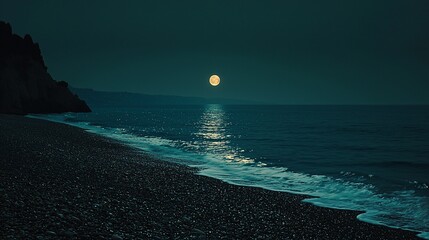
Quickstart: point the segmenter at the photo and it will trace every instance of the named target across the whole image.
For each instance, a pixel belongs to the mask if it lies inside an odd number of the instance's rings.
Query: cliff
[[[0,113],[18,114],[39,113],[83,112],[89,112],[91,111],[87,104],[70,91],[66,82],[62,81],[55,81],[48,72],[45,64],[38,44],[34,43],[30,35],[25,35],[24,38],[12,33],[12,29],[10,24],[0,21]]]

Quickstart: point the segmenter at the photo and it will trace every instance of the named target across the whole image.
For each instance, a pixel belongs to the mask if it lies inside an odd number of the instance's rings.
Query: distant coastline
[[[79,96],[87,101],[90,106],[97,107],[139,107],[151,105],[203,105],[207,104],[244,105],[259,105],[264,103],[236,99],[220,98],[212,98],[192,97],[168,95],[155,95],[139,93],[107,91],[101,91],[83,88],[71,88],[71,90]]]

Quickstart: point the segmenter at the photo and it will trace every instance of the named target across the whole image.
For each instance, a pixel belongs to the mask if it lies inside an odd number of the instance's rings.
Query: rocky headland
[[[0,113],[17,114],[40,113],[84,112],[89,112],[91,111],[87,104],[76,95],[71,92],[68,87],[68,83],[64,81],[55,81],[48,72],[38,44],[34,42],[31,36],[27,34],[23,37],[13,34],[11,24],[0,21]]]

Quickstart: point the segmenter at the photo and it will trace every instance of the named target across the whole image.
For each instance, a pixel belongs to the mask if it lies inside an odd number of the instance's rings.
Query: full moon
[[[212,75],[209,79],[210,84],[213,86],[218,86],[220,83],[220,77],[217,75]]]

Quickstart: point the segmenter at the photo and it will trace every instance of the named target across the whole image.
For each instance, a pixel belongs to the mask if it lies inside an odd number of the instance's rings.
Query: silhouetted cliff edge
[[[67,82],[53,80],[46,67],[38,44],[34,43],[30,35],[25,35],[24,38],[12,33],[11,24],[0,21],[0,113],[20,114],[35,113],[50,113],[73,112],[89,112],[91,111],[85,102],[81,100],[69,90]]]

